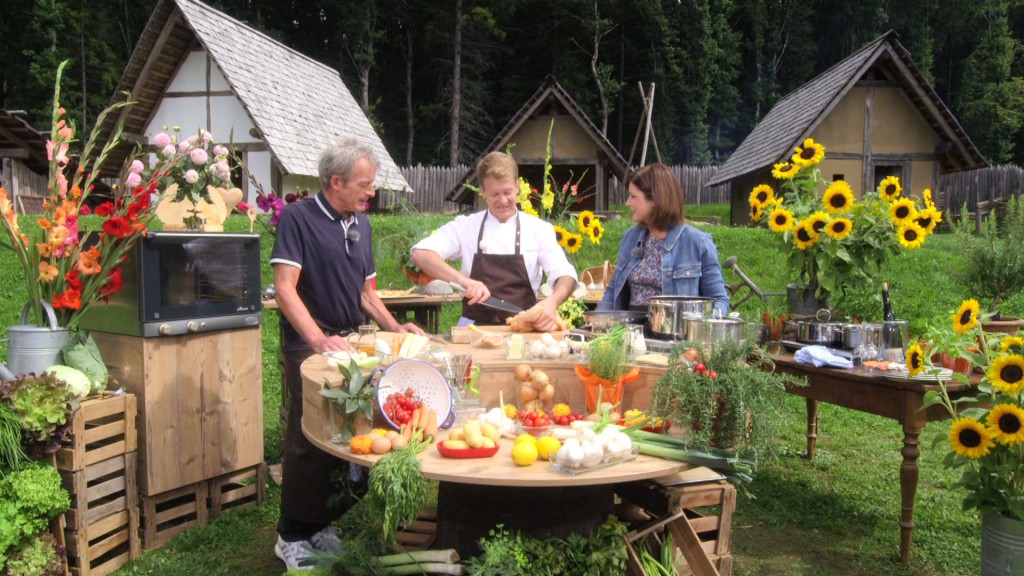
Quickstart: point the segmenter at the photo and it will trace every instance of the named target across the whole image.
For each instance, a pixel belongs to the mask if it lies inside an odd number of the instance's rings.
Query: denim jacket
[[[719,262],[716,248],[710,235],[687,224],[678,224],[671,229],[665,239],[662,255],[662,294],[711,297],[715,299],[715,308],[720,310],[723,316],[728,314],[730,301]],[[619,248],[615,271],[601,301],[597,306],[598,310],[628,309],[630,299],[628,278],[642,256],[644,243],[648,236],[647,228],[635,225],[623,235]]]

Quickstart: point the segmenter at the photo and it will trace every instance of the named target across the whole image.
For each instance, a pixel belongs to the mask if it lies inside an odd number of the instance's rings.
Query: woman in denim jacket
[[[629,196],[626,204],[632,211],[632,218],[636,224],[627,231],[622,238],[612,279],[598,306],[598,310],[625,309],[646,310],[647,300],[657,294],[711,297],[723,316],[729,312],[729,299],[718,258],[717,250],[710,235],[687,224],[684,217],[684,192],[679,181],[665,165],[655,163],[644,167],[632,174],[628,181]]]

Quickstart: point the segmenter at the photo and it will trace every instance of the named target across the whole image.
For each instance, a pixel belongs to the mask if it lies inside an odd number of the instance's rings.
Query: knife
[[[486,300],[482,302],[479,302],[480,305],[512,314],[517,314],[525,311],[520,307],[496,297],[492,295]],[[466,289],[461,285],[455,282],[449,282],[449,285],[454,289],[463,294],[465,293]]]

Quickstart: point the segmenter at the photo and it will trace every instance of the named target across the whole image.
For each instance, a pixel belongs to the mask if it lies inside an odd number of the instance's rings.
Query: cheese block
[[[669,358],[667,355],[658,353],[650,353],[646,354],[640,355],[635,358],[637,363],[642,363],[656,366],[667,367]]]

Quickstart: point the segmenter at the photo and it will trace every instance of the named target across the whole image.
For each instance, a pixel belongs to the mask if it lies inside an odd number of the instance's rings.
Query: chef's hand
[[[419,335],[426,335],[425,331],[415,324],[410,322],[398,326],[395,331],[399,333],[408,333],[410,332]]]
[[[487,287],[481,282],[467,278],[465,283],[459,283],[465,288],[464,297],[469,305],[477,304],[486,300],[490,297],[491,294]]]
[[[557,321],[558,316],[557,309],[557,305],[549,298],[540,303],[543,312],[539,318],[533,322],[533,328],[538,331],[545,332],[552,332],[560,330]]]
[[[351,351],[352,347],[349,341],[345,337],[338,335],[334,335],[330,336],[326,336],[319,342],[312,344],[312,348],[318,353],[341,351]]]

